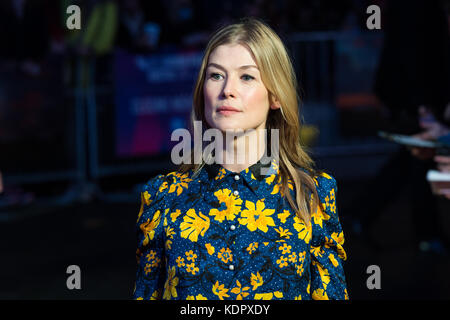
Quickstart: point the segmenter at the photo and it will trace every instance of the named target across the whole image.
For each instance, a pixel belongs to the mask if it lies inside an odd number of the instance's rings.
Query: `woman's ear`
[[[281,105],[279,101],[277,100],[275,100],[271,103],[270,107],[273,111],[274,110],[281,108]]]

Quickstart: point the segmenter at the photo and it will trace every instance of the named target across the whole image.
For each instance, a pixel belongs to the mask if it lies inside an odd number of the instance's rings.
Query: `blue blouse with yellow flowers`
[[[323,172],[314,179],[321,204],[317,211],[313,212],[309,226],[296,216],[286,199],[282,197],[277,165],[273,160],[266,175],[261,174],[261,161],[238,173],[229,171],[217,164],[205,165],[196,177],[191,171],[184,174],[174,172],[153,178],[144,187],[141,193],[141,206],[137,223],[138,247],[136,254],[138,266],[133,299],[232,300],[250,299],[257,300],[283,299],[288,300],[327,299],[348,299],[343,263],[347,256],[343,248],[344,238],[336,208],[336,180]],[[289,186],[293,193],[294,187],[291,181]]]

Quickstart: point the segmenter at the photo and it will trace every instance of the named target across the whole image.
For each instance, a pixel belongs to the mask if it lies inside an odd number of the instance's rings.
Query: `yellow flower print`
[[[311,225],[307,226],[306,226],[304,222],[296,216],[294,218],[295,223],[293,225],[296,230],[297,230],[298,234],[298,238],[301,239],[307,244],[309,243],[312,235],[311,229]]]
[[[339,244],[343,245],[345,240],[344,241],[344,237],[343,232],[338,233],[334,232],[331,234],[331,238],[337,242]]]
[[[333,179],[332,178],[331,176],[324,172],[323,173],[322,171],[321,176],[327,178],[329,180]]]
[[[349,300],[349,296],[346,288],[344,291],[344,298],[345,300]]]
[[[316,186],[320,185],[319,184],[317,180],[317,177],[313,177],[313,180]]]
[[[146,264],[144,267],[144,272],[147,276],[150,272],[151,274],[152,269],[152,265],[150,264]]]
[[[298,262],[297,261],[297,254],[295,252],[291,252],[293,253],[288,256],[288,261],[294,263]]]
[[[253,242],[255,243],[251,243],[246,249],[249,253],[250,254],[252,254],[258,247],[258,242]]]
[[[166,230],[166,237],[170,239],[173,239],[173,236],[175,233],[174,229],[170,227],[167,227]]]
[[[290,239],[290,235],[292,235],[292,233],[288,230],[290,229],[284,229],[281,227],[280,226],[277,230],[276,227],[274,230],[278,233],[280,238]]]
[[[208,244],[205,244],[205,246],[209,255],[213,255],[215,251],[215,249],[210,243],[206,243]]]
[[[184,258],[183,258],[179,256],[176,260],[177,265],[179,268],[185,266]]]
[[[222,189],[224,190],[219,190],[214,193],[219,202],[225,204],[226,208],[220,212],[218,209],[214,208],[210,210],[209,215],[216,217],[213,219],[222,222],[226,219],[230,221],[235,219],[236,214],[240,213],[242,203],[242,199],[241,199],[233,194],[230,189]]]
[[[218,174],[215,178],[215,180],[221,180],[226,174],[226,170],[222,167],[221,169],[220,167]]]
[[[340,264],[339,263],[336,259],[334,255],[331,252],[329,255],[329,259],[335,268],[336,267]]]
[[[276,186],[275,184],[271,193],[272,194],[276,194],[280,192],[280,184],[276,184]]]
[[[274,179],[276,178],[276,174],[273,174],[269,176],[270,177],[265,178],[265,182],[269,185],[273,183]]]
[[[152,261],[151,266],[153,267],[157,267],[161,261],[161,260],[160,258],[156,258]]]
[[[174,265],[172,268],[169,268],[168,275],[167,279],[164,286],[164,292],[163,299],[168,300],[169,300],[173,297],[177,298],[177,294],[176,287],[177,286],[179,281],[178,277],[175,277],[176,270]]]
[[[336,204],[333,200],[333,202],[331,202],[329,206],[330,207],[330,211],[333,213],[336,213]]]
[[[279,176],[277,184],[275,184],[273,189],[271,193],[271,194],[275,194],[280,193],[283,198],[284,196],[284,192],[282,188],[281,177],[282,176]],[[290,179],[288,179],[288,188],[292,190],[294,189],[293,186],[292,180]]]
[[[171,250],[172,240],[167,240],[165,244],[165,249],[167,250]]]
[[[330,281],[330,275],[327,269],[323,268],[321,264],[317,263],[312,263],[315,265],[316,265],[320,275],[323,287],[326,291],[327,286]]]
[[[199,235],[204,236],[205,232],[209,229],[210,223],[210,219],[199,211],[199,215],[197,215],[194,209],[189,209],[186,214],[183,218],[183,222],[180,224],[181,234],[181,238],[187,238],[193,242],[197,242]]]
[[[302,300],[302,298],[300,294],[299,296],[295,297],[294,300]]]
[[[311,217],[314,221],[314,223],[318,225],[322,228],[323,228],[323,223],[322,225],[323,220],[329,220],[330,218],[330,216],[322,209],[321,205],[317,205],[317,210],[313,210]],[[310,204],[312,207],[313,196],[311,196],[311,200]]]
[[[156,252],[154,250],[150,250],[148,254],[146,255],[147,261],[149,261],[153,260],[156,256]]]
[[[329,299],[326,292],[322,289],[317,289],[313,292],[312,297],[315,300],[329,300]]]
[[[143,246],[146,246],[150,240],[153,240],[155,233],[154,229],[155,230],[158,226],[160,222],[161,218],[161,214],[159,210],[157,211],[156,211],[151,221],[148,218],[146,222],[145,222],[140,225],[140,228],[143,233],[145,237],[144,241],[143,242]]]
[[[197,257],[197,255],[193,253],[193,251],[191,250],[187,252],[185,252],[186,257],[187,257],[186,259],[191,261],[194,262],[195,262],[195,261]]]
[[[188,173],[183,174],[179,173],[169,173],[168,175],[173,175],[173,183],[172,183],[168,192],[170,193],[177,192],[177,195],[179,195],[183,192],[183,188],[189,189],[188,188],[188,183],[192,181],[193,180],[186,177],[188,177]]]
[[[242,289],[241,284],[237,279],[236,282],[237,287],[234,288],[230,291],[233,293],[237,295],[236,301],[237,300],[244,300],[242,299],[249,295],[249,293],[248,292],[244,292],[250,289],[250,287],[245,287],[243,288]]]
[[[331,238],[337,243],[336,245],[336,249],[340,258],[345,261],[347,258],[346,253],[343,247],[344,241],[344,237],[343,232],[338,233],[332,233]],[[326,237],[326,243],[332,243]]]
[[[256,209],[254,203],[247,200],[246,203],[246,209],[241,212],[241,218],[238,219],[240,224],[246,225],[249,230],[253,232],[258,229],[264,232],[268,232],[268,226],[275,226],[274,220],[270,216],[276,211],[273,209],[265,209],[265,205],[262,200],[258,200],[256,204]]]
[[[161,193],[163,190],[167,189],[168,185],[168,182],[166,181],[164,181],[159,188],[159,190],[157,190]]]
[[[201,294],[199,294],[195,297],[191,295],[188,295],[186,299],[187,300],[206,300],[208,299]]]
[[[290,216],[290,212],[288,210],[284,210],[283,213],[279,213],[278,216],[279,220],[280,218],[281,223],[285,223],[287,218],[288,217]]]
[[[220,300],[224,300],[224,297],[228,297],[230,296],[226,293],[230,290],[228,289],[226,289],[224,284],[220,285],[218,281],[215,281],[217,282],[213,285],[212,290],[213,294],[214,294],[218,296]]]
[[[277,159],[273,159],[271,163],[271,169],[275,171],[278,175],[279,171],[279,161]]]
[[[160,300],[161,298],[162,289],[158,289],[156,290],[155,290],[150,298],[150,300]]]
[[[149,206],[151,204],[152,200],[150,199],[151,197],[151,193],[150,195],[148,191],[144,191],[146,192],[142,193],[142,200],[145,204],[145,205]]]
[[[277,298],[283,298],[283,293],[279,291],[277,291],[275,292],[255,294],[254,299],[255,300],[273,300],[271,299],[275,296]]]
[[[254,291],[264,283],[263,280],[262,276],[261,276],[258,271],[256,275],[252,273],[250,278],[251,282],[250,282],[253,287],[252,288],[253,292]]]
[[[322,257],[322,256],[325,252],[323,251],[321,246],[311,246],[310,251],[311,253],[317,257]]]
[[[233,257],[230,249],[228,247],[227,249],[223,248],[222,248],[218,254],[218,258],[222,260],[221,261],[225,263],[230,262],[232,261]]]
[[[186,264],[186,271],[193,274],[194,276],[195,274],[195,273],[199,271],[199,268],[197,267],[195,267],[195,263],[194,262],[190,264]]]
[[[329,207],[330,203],[329,200],[330,202],[328,195],[325,197],[325,206],[328,207]]]
[[[286,244],[285,242],[283,245],[278,248],[278,249],[282,251],[282,254],[290,253],[291,251],[292,246],[291,248],[291,246]]]
[[[298,257],[298,261],[299,263],[303,263],[305,259],[306,255],[306,252],[301,252],[303,253],[299,253]]]
[[[177,218],[181,213],[181,212],[178,208],[176,211],[171,213],[170,215],[172,222],[175,222]]]
[[[279,256],[281,257],[275,262],[280,266],[278,267],[282,268],[288,265],[287,260],[287,258],[283,256]]]
[[[296,273],[299,275],[297,276],[301,276],[303,274],[304,270],[304,269],[302,264],[298,264],[297,266],[296,264]]]

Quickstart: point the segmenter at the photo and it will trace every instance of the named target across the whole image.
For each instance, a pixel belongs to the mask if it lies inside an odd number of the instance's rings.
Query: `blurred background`
[[[0,299],[131,299],[136,269],[136,251],[135,225],[140,203],[139,187],[155,175],[176,169],[170,160],[170,133],[177,128],[187,128],[193,88],[204,48],[211,33],[220,26],[246,16],[263,18],[283,39],[293,59],[301,89],[302,137],[318,167],[333,175],[338,181],[337,205],[346,240],[347,261],[345,268],[350,299],[450,299],[450,280],[446,273],[450,268],[450,200],[433,194],[425,177],[428,170],[437,167],[432,158],[414,156],[410,149],[379,137],[378,130],[411,135],[424,132],[424,120],[449,125],[449,43],[450,1],[358,0],[325,1],[321,0],[225,0],[219,1],[197,0],[73,0],[1,0],[0,8]],[[78,265],[81,270],[81,290],[67,290],[68,265]],[[65,11],[72,3],[81,7],[81,29],[69,30],[65,24],[71,15]],[[367,7],[374,4],[381,8],[381,29],[367,29]],[[370,265],[380,266],[381,290],[369,290],[366,283],[370,275],[366,271]]]

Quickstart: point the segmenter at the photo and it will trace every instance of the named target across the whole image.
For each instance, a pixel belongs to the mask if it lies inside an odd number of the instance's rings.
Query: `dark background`
[[[440,118],[449,100],[449,35],[450,1],[313,1],[230,0],[226,1],[186,0],[147,1],[130,0],[26,1],[2,0],[0,7],[0,166],[5,190],[0,196],[0,299],[131,299],[136,268],[134,230],[140,203],[139,187],[154,175],[175,169],[167,152],[145,156],[118,157],[115,151],[116,131],[114,78],[122,76],[113,72],[114,53],[120,49],[136,55],[156,55],[181,50],[203,50],[210,34],[221,25],[246,16],[257,16],[273,27],[286,43],[295,65],[302,93],[302,109],[305,125],[317,130],[319,135],[306,141],[317,167],[333,175],[338,181],[337,205],[346,240],[344,247],[348,256],[345,268],[350,299],[449,299],[450,240],[450,201],[430,194],[424,174],[434,165],[413,158],[408,150],[378,137],[376,132],[381,129],[410,134],[418,132],[417,109],[419,105],[428,104]],[[73,32],[66,28],[66,7],[71,4],[79,4],[82,14],[82,30]],[[161,28],[158,44],[149,47],[142,42],[142,27],[145,22],[153,22]],[[81,267],[82,290],[68,290],[66,269],[70,264]],[[376,3],[381,9],[381,30],[368,30],[366,7]],[[368,290],[366,268],[375,264],[381,269],[381,290]],[[127,28],[126,16],[136,23],[136,35]],[[91,18],[96,9],[105,16],[95,21]],[[93,35],[89,42],[85,37],[90,31]]]

